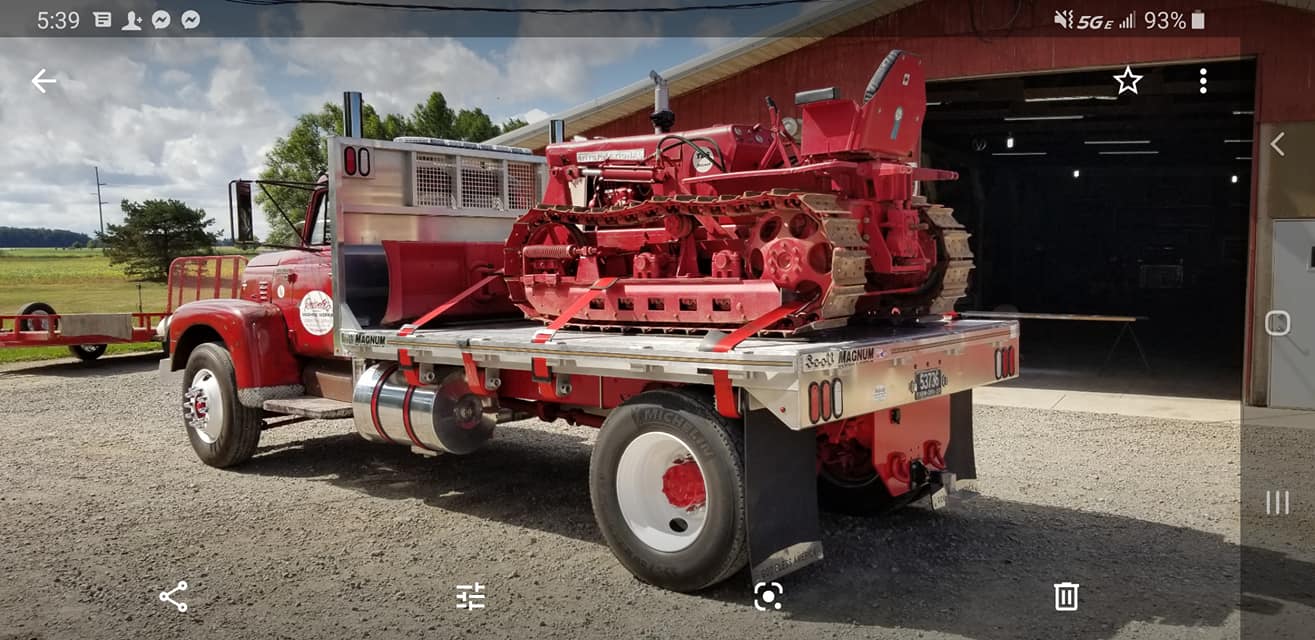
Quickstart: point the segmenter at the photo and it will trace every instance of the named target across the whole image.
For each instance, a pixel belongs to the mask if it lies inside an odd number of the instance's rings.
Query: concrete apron
[[[974,403],[986,405],[1135,416],[1206,422],[1226,422],[1237,423],[1242,417],[1242,404],[1236,400],[1228,400],[1118,393],[1095,392],[1070,390],[988,386],[973,390]],[[1248,409],[1248,424],[1255,418],[1272,418],[1286,421],[1302,419],[1300,414],[1305,413],[1305,419],[1310,422],[1315,413],[1265,409]]]

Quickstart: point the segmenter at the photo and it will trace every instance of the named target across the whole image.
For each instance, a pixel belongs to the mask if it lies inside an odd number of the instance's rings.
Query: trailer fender
[[[282,313],[276,306],[243,300],[216,299],[190,302],[179,307],[169,319],[169,371],[178,371],[184,369],[194,347],[209,342],[220,342],[230,354],[234,365],[239,402],[245,406],[261,407],[265,400],[298,396],[304,393],[301,377],[301,369],[288,338],[288,330]]]

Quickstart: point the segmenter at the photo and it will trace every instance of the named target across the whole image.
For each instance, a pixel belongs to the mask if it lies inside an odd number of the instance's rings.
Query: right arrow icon
[[[1278,145],[1279,141],[1285,136],[1285,132],[1281,132],[1270,142],[1270,146],[1282,157],[1285,157],[1285,153]]]

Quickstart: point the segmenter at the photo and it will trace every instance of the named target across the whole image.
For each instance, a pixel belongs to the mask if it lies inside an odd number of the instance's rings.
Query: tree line
[[[27,228],[0,226],[0,247],[7,248],[55,248],[84,247],[92,239],[86,234],[60,229],[38,228]]]

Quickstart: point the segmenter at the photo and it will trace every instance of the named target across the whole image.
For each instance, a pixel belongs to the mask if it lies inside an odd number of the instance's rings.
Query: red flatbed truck
[[[329,140],[327,182],[312,195],[299,249],[259,255],[247,264],[237,298],[183,304],[169,320],[170,357],[161,363],[162,374],[173,379],[180,372],[184,429],[201,460],[215,467],[234,466],[254,455],[261,430],[293,418],[350,418],[366,441],[401,445],[425,455],[470,453],[493,437],[498,418],[533,416],[601,428],[591,458],[590,486],[596,519],[614,555],[638,578],[666,588],[688,592],[716,584],[748,565],[753,581],[772,580],[822,558],[818,505],[862,514],[882,511],[924,498],[939,507],[954,483],[957,460],[971,466],[971,389],[1017,376],[1018,323],[940,318],[924,324],[847,326],[789,338],[756,337],[753,324],[731,334],[682,335],[556,330],[525,319],[507,301],[499,273],[503,243],[514,220],[543,192],[545,161],[522,150],[480,145],[417,144],[342,137]],[[235,183],[239,230],[250,240],[251,182]]]

